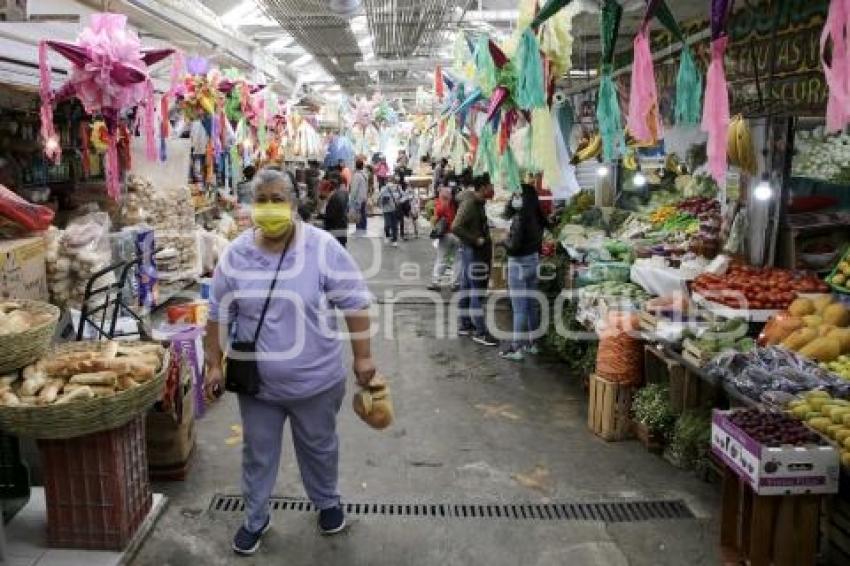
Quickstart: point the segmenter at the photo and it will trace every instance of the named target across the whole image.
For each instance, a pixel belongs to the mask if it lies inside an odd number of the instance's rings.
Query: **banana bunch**
[[[629,151],[623,158],[622,162],[625,169],[632,171],[636,170],[638,166],[637,160],[634,151]]]
[[[729,125],[727,137],[727,152],[730,165],[736,165],[744,172],[750,175],[755,175],[757,172],[757,162],[755,150],[749,126],[741,115],[737,115],[731,121]]]
[[[603,145],[601,135],[597,133],[590,138],[584,140],[583,139],[571,160],[571,164],[575,165],[596,157],[601,153]]]

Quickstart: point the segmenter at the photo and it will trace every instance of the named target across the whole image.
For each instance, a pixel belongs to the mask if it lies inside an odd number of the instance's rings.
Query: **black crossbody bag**
[[[231,352],[240,352],[239,359],[229,356],[227,358],[225,377],[225,389],[233,393],[250,396],[256,396],[259,392],[260,380],[256,354],[256,346],[272,296],[287,249],[284,249],[281,255],[263,307],[257,327],[252,341],[235,341],[231,343]]]

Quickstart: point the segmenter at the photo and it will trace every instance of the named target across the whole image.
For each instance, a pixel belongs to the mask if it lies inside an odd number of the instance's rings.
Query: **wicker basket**
[[[24,310],[33,313],[50,315],[50,320],[40,325],[20,333],[0,336],[0,374],[11,372],[27,366],[42,357],[49,348],[53,338],[60,314],[60,310],[55,306],[44,302],[29,300],[14,300],[13,302],[21,305]]]
[[[17,436],[38,439],[65,439],[113,429],[122,426],[154,404],[161,395],[168,369],[171,354],[166,350],[160,370],[151,380],[113,396],[79,401],[58,405],[32,406],[0,406],[0,428]],[[105,343],[68,343],[55,348],[56,353],[72,351],[90,350]]]

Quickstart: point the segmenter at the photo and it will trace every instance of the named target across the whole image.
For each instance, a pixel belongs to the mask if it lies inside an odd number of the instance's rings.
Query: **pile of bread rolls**
[[[113,342],[101,346],[94,342],[92,350],[74,350],[47,356],[18,372],[0,377],[0,405],[11,406],[32,406],[70,403],[75,401],[112,396],[135,387],[154,378],[163,363],[164,349],[159,344],[134,342]]]
[[[356,393],[353,398],[353,409],[358,416],[371,427],[379,430],[387,428],[393,422],[394,412],[389,387],[384,376],[376,375],[367,386]]]
[[[192,193],[188,186],[182,186],[170,188],[156,187],[146,178],[138,175],[129,175],[127,181],[127,196],[124,208],[123,220],[125,225],[146,224],[154,228],[156,248],[173,250],[177,261],[172,265],[157,265],[160,277],[167,279],[171,276],[190,272],[196,276],[200,270],[200,253],[198,239],[196,234],[195,209],[192,203]]]
[[[0,303],[0,336],[21,333],[46,323],[51,320],[51,315],[47,313],[35,313],[27,311],[23,305],[14,301],[5,301]]]

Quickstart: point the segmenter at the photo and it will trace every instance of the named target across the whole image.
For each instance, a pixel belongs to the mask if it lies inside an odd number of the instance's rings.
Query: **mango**
[[[782,342],[782,346],[793,351],[798,351],[818,337],[818,333],[816,329],[808,327],[794,331]]]
[[[832,295],[828,294],[824,294],[816,297],[812,300],[815,309],[815,313],[819,313],[823,312],[826,308],[828,306],[834,302]]]
[[[799,350],[799,354],[820,362],[829,362],[835,360],[841,353],[841,346],[839,340],[833,337],[824,337],[815,339]]]
[[[822,315],[823,322],[826,324],[831,324],[837,327],[845,327],[850,325],[850,312],[842,303],[834,303],[829,305],[823,310]]]
[[[819,315],[809,315],[802,317],[803,322],[807,327],[816,329],[823,324],[823,318]]]
[[[842,424],[833,424],[828,426],[826,432],[829,437],[835,439],[836,437],[836,433],[842,430],[846,430]]]
[[[830,418],[824,417],[820,417],[809,420],[807,424],[811,427],[821,432],[826,432],[829,426],[833,426]]]
[[[814,303],[811,299],[805,298],[798,298],[789,305],[788,311],[792,316],[801,317],[814,314],[816,311]]]

